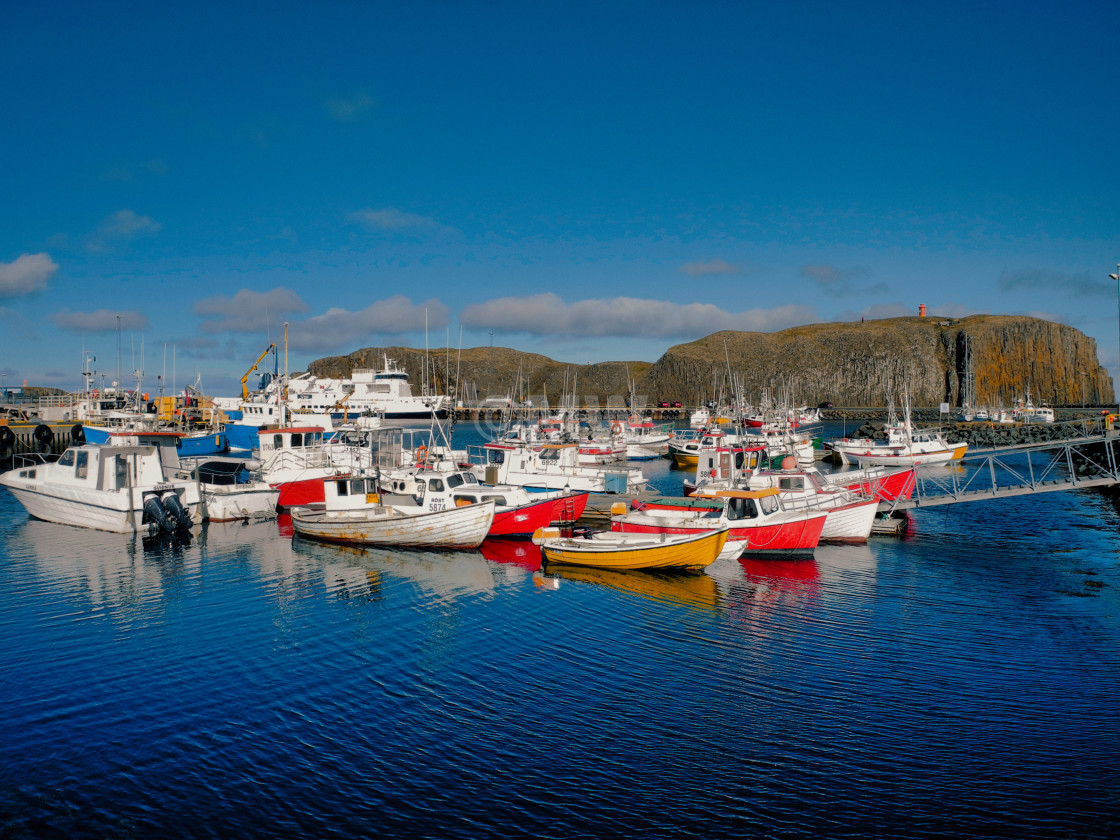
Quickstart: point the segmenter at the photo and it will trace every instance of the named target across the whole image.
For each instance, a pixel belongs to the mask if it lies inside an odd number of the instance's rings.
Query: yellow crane
[[[242,400],[248,400],[249,396],[247,382],[250,376],[257,368],[260,362],[271,352],[275,349],[275,344],[271,342],[268,347],[258,358],[252,366],[241,379],[242,395]]]

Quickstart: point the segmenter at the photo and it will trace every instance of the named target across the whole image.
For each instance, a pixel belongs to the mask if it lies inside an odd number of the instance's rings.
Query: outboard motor
[[[192,523],[189,515],[183,506],[179,497],[174,491],[165,491],[161,497],[163,507],[166,511],[168,520],[172,523],[172,528],[177,527],[182,529],[189,528]]]
[[[143,501],[144,521],[148,523],[150,535],[158,531],[171,532],[175,527],[169,520],[159,495],[152,493],[145,493]]]

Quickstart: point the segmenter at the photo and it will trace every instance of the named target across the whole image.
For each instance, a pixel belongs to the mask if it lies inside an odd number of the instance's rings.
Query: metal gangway
[[[882,513],[1033,494],[1083,489],[1120,484],[1120,431],[1099,423],[1082,423],[1078,436],[1063,440],[1048,440],[1002,447],[971,450],[959,461],[919,467],[914,470],[914,490],[911,498],[882,502],[879,509]]]

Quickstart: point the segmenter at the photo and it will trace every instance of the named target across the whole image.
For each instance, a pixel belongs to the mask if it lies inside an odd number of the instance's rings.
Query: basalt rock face
[[[866,322],[819,324],[772,333],[719,332],[695,342],[670,348],[650,369],[641,385],[648,393],[693,403],[719,397],[718,387],[726,388],[728,368],[750,401],[767,391],[775,398],[813,404],[827,400],[839,405],[879,406],[908,392],[914,406],[967,403],[969,371],[973,385],[972,406],[1010,406],[1029,389],[1034,402],[1108,404],[1114,400],[1112,380],[1097,360],[1095,341],[1074,328],[1030,317],[977,315],[957,320],[932,317],[907,317]]]
[[[1111,378],[1097,361],[1095,341],[1072,327],[1029,317],[978,315],[956,320],[928,316],[810,325],[774,333],[722,332],[668,349],[657,362],[607,362],[579,365],[500,347],[423,351],[399,347],[362,349],[345,356],[322,358],[309,366],[315,376],[346,377],[356,368],[381,368],[384,355],[399,362],[409,374],[416,394],[425,380],[433,391],[483,399],[489,396],[532,397],[538,405],[542,395],[555,405],[563,394],[577,393],[584,404],[615,405],[633,391],[651,401],[679,401],[688,406],[729,395],[729,372],[752,403],[768,392],[774,399],[813,404],[828,400],[839,406],[882,406],[908,392],[914,407],[967,402],[968,382],[973,382],[972,406],[1009,407],[1029,390],[1035,403],[1109,405],[1115,400]]]

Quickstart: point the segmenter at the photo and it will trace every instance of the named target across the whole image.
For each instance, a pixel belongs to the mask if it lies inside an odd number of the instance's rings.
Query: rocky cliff
[[[773,333],[721,332],[668,349],[657,362],[607,362],[578,366],[511,349],[483,347],[459,351],[430,351],[425,377],[425,352],[406,348],[364,349],[346,356],[322,359],[311,364],[311,372],[321,376],[345,376],[355,368],[379,367],[384,353],[405,365],[415,386],[429,380],[437,391],[446,392],[456,380],[464,384],[456,393],[469,397],[545,395],[553,403],[574,389],[585,402],[624,399],[633,389],[652,401],[669,400],[691,405],[729,395],[729,381],[738,381],[748,401],[757,401],[763,394],[800,403],[832,402],[837,405],[880,406],[908,391],[915,406],[959,405],[966,400],[972,383],[972,405],[1008,407],[1029,389],[1036,403],[1067,404],[1109,404],[1115,400],[1111,378],[1097,361],[1095,341],[1072,327],[1028,317],[979,315],[957,320],[915,317],[810,325]]]

